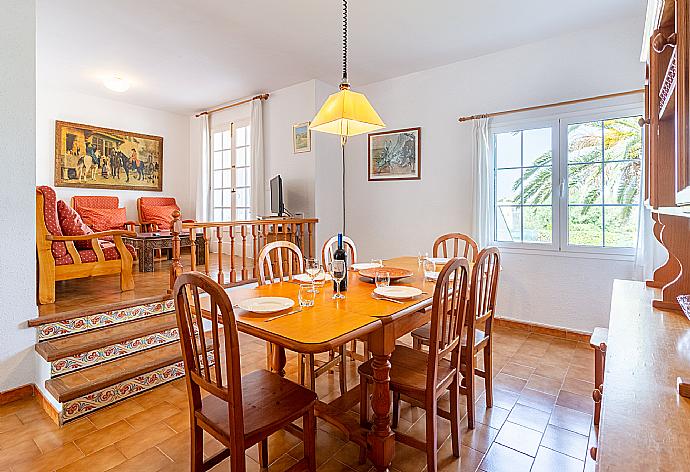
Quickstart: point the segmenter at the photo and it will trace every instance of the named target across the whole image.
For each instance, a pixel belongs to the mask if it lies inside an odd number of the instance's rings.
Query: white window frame
[[[489,232],[492,244],[512,252],[522,253],[562,255],[568,257],[599,258],[629,260],[634,259],[636,248],[603,247],[574,245],[568,243],[567,131],[569,124],[618,118],[629,116],[644,115],[644,106],[642,102],[610,106],[601,106],[584,110],[559,113],[545,114],[538,118],[529,118],[509,121],[497,120],[489,125],[489,150],[491,162],[490,169],[490,205],[491,213]],[[496,210],[495,199],[495,172],[496,168],[494,142],[494,134],[519,131],[547,127],[552,127],[553,170],[552,175],[552,243],[496,241],[495,214]],[[642,166],[644,166],[644,150],[641,154]],[[640,197],[640,211],[644,210]],[[643,147],[647,144],[643,140]]]
[[[223,123],[213,127],[211,133],[211,142],[210,165],[211,173],[210,182],[211,194],[210,198],[211,202],[211,212],[210,219],[215,221],[215,210],[229,208],[226,206],[217,207],[215,204],[215,191],[231,189],[230,221],[237,221],[237,213],[238,209],[247,209],[248,219],[255,217],[251,213],[251,205],[238,207],[237,202],[237,176],[236,172],[238,168],[250,168],[249,179],[246,183],[247,185],[241,188],[246,188],[251,199],[251,142],[249,141],[242,147],[248,150],[246,157],[246,161],[250,165],[237,167],[237,153],[238,147],[236,143],[236,129],[250,126],[250,118]],[[214,164],[215,152],[214,143],[215,133],[230,131],[230,144],[231,168],[231,186],[217,189],[215,183],[215,170]],[[229,169],[223,168],[217,170],[227,170]]]

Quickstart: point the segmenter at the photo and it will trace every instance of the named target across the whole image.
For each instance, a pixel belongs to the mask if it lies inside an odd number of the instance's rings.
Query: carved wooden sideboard
[[[668,260],[654,272],[653,278],[647,282],[647,286],[661,289],[660,295],[652,302],[655,308],[666,310],[680,310],[676,296],[690,293],[690,105],[690,73],[689,62],[690,33],[688,29],[690,0],[650,0],[649,5],[644,49],[647,62],[647,72],[645,88],[645,118],[640,122],[644,129],[646,148],[644,193],[645,203],[651,210],[654,223],[654,236],[668,251]]]

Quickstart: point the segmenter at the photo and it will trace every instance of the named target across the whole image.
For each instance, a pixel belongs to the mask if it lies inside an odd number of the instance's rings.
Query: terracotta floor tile
[[[587,452],[588,437],[549,424],[542,440],[542,446],[562,453],[580,460],[584,460]]]
[[[114,443],[134,433],[133,427],[123,420],[99,430],[94,431],[79,439],[74,442],[85,455],[89,455]]]
[[[490,472],[529,472],[533,462],[533,458],[529,456],[495,442],[479,465],[479,470]]]
[[[174,415],[180,412],[182,410],[165,401],[156,404],[153,406],[145,410],[126,417],[125,421],[130,424],[133,428],[138,430]]]
[[[584,462],[544,447],[540,447],[531,470],[531,472],[583,472]]]
[[[520,395],[517,401],[517,403],[550,413],[555,405],[557,398],[556,396],[533,390],[526,388]]]
[[[542,364],[535,369],[534,374],[558,380],[562,382],[563,381],[568,370],[568,364],[563,365],[555,364]]]
[[[346,464],[358,472],[368,472],[374,465],[367,459],[364,464],[359,464],[359,447],[350,441],[335,454],[334,458],[342,463]]]
[[[154,447],[147,450],[134,457],[123,462],[109,471],[113,472],[149,472],[166,471],[174,464],[167,456],[158,449]],[[189,466],[185,464],[185,468],[189,471]]]
[[[441,448],[438,452],[438,470],[441,472],[475,472],[484,457],[483,453],[463,445],[460,446],[460,457],[457,458],[452,455],[452,444],[449,439]]]
[[[522,379],[527,380],[535,370],[533,367],[521,365],[521,364],[510,362],[508,362],[501,370],[500,372]]]
[[[561,387],[562,382],[559,380],[534,374],[529,379],[527,383],[526,387],[532,390],[535,390],[552,395],[557,395]]]
[[[557,405],[576,410],[589,414],[593,414],[593,406],[594,404],[590,394],[589,397],[569,392],[565,390],[560,390],[556,403]]]
[[[316,439],[316,451],[317,466],[324,464],[340,450],[345,446],[345,441],[341,439],[324,432],[318,432]],[[298,460],[304,457],[304,450],[303,443],[299,440],[299,444],[290,450],[289,453],[292,457]]]
[[[594,378],[594,370],[593,366],[589,367],[583,367],[575,365],[570,365],[566,374],[566,379],[574,379],[588,381],[593,382]]]
[[[284,431],[280,430],[269,437],[268,443],[269,449],[269,464],[277,460],[283,455],[297,447],[302,448],[301,441],[291,434]],[[246,451],[248,455],[258,461],[258,450],[257,446],[253,446]],[[322,435],[317,432],[317,438]]]
[[[471,430],[466,428],[461,429],[461,443],[466,446],[483,453],[486,453],[498,434],[499,430],[478,422],[477,422],[474,429]]]
[[[494,377],[494,387],[498,389],[504,390],[516,393],[520,393],[525,386],[526,380],[516,377],[502,373],[500,373]]]
[[[589,435],[593,419],[592,415],[556,405],[549,420],[549,424],[584,435]]]
[[[190,415],[188,411],[182,411],[164,419],[163,422],[172,428],[175,432],[179,432],[187,430],[190,428]]]
[[[427,466],[426,455],[424,452],[398,442],[395,442],[395,453],[392,464],[392,467],[401,471],[402,472],[418,472]]]
[[[0,417],[0,433],[7,432],[20,427],[24,425],[16,414],[13,413],[5,416]]]
[[[57,470],[56,472],[100,472],[108,470],[123,462],[127,459],[115,446],[109,446],[74,462],[64,467]]]
[[[136,401],[124,401],[96,412],[88,416],[88,419],[99,429],[114,423],[134,414],[144,411],[146,409]]]
[[[481,423],[496,429],[500,429],[500,428],[506,420],[511,410],[495,406],[487,409],[484,402],[477,402],[475,413],[475,423]]]
[[[8,448],[12,446],[32,439],[40,434],[51,431],[55,431],[59,428],[52,420],[45,418],[47,419],[40,419],[24,425],[22,429],[11,430],[4,433],[0,433],[0,443],[3,449]]]
[[[8,446],[3,445],[0,451],[0,470],[4,468],[8,468],[13,464],[21,461],[40,456],[41,452],[33,440],[30,439]]]
[[[440,447],[450,436],[451,430],[450,421],[439,417],[437,417],[437,447]],[[421,441],[426,441],[426,415],[416,422],[405,434],[409,435]]]
[[[543,433],[549,421],[550,414],[546,412],[520,404],[516,404],[507,419],[508,421]]]
[[[160,443],[176,434],[174,430],[164,423],[153,424],[134,433],[121,440],[116,442],[115,446],[125,455],[128,460],[149,448],[155,446]]]
[[[16,463],[11,466],[13,472],[44,472],[51,471],[72,463],[84,457],[84,453],[73,443],[67,443],[67,444],[40,456],[22,462]]]
[[[563,384],[562,389],[579,395],[587,396],[591,396],[593,391],[595,387],[593,382],[575,379],[570,378],[565,380]]]
[[[519,395],[518,393],[510,391],[506,391],[499,388],[493,388],[493,406],[502,408],[506,409],[510,409],[514,406],[518,399]],[[485,404],[485,393],[484,395],[479,396],[477,401],[474,403],[479,404]]]
[[[47,431],[36,436],[33,439],[40,449],[44,453],[57,448],[67,443],[80,438],[96,430],[96,428],[91,422],[89,418],[81,418],[65,425],[61,428],[53,431]]]
[[[183,431],[160,443],[156,447],[174,462],[182,462],[180,463],[188,462],[190,458],[189,443],[190,445],[190,435],[189,431]]]
[[[495,441],[500,444],[506,446],[533,457],[536,455],[541,439],[542,433],[510,422],[506,422],[501,429]]]

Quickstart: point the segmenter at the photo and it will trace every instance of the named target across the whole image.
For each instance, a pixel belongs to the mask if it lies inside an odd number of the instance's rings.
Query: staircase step
[[[45,385],[47,389],[55,398],[59,402],[63,404],[89,395],[138,377],[175,364],[181,364],[182,356],[179,343],[172,343],[141,352],[109,362],[86,368],[60,377],[47,380]],[[211,332],[205,334],[208,348],[212,346]],[[130,387],[127,391],[133,395],[149,388],[142,388],[138,391],[132,391]],[[178,375],[163,380],[169,381],[179,377]],[[156,386],[164,382],[160,382],[151,386]]]
[[[167,313],[130,322],[124,323],[82,333],[40,342],[35,345],[35,351],[46,360],[50,362],[100,349],[130,340],[176,328],[176,318],[175,313]]]

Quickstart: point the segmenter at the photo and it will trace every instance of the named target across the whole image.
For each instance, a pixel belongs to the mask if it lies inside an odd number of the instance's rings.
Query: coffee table
[[[137,249],[139,257],[139,272],[154,272],[154,253],[156,249],[172,249],[172,235],[170,231],[158,231],[160,232],[137,233],[136,236],[123,236],[123,241],[133,246]],[[205,241],[202,233],[198,233],[196,240],[196,259],[198,264],[205,264]],[[191,247],[191,242],[188,233],[178,235],[180,238],[180,247]]]

